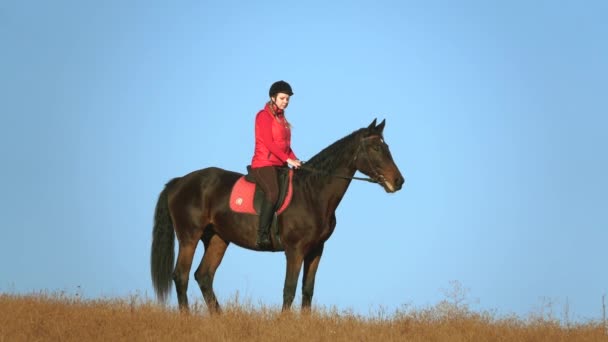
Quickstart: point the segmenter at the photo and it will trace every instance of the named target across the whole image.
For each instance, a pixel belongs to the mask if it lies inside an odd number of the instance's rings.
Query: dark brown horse
[[[229,244],[233,243],[244,248],[255,250],[258,225],[258,216],[232,212],[229,206],[229,198],[232,186],[243,174],[210,167],[170,180],[160,194],[155,212],[151,256],[151,273],[153,285],[159,301],[166,302],[172,279],[175,283],[179,306],[183,310],[188,310],[187,288],[192,261],[198,242],[202,241],[205,249],[203,258],[194,275],[210,312],[218,312],[220,308],[213,290],[213,281],[215,273]],[[335,211],[348,188],[356,171],[360,171],[382,186],[386,192],[392,193],[401,189],[404,179],[394,162],[388,147],[383,138],[384,120],[379,124],[374,120],[368,127],[359,129],[332,144],[310,159],[302,168],[295,171],[293,177],[293,194],[290,206],[278,216],[279,235],[282,246],[272,251],[284,251],[286,256],[286,272],[283,295],[283,309],[289,309],[294,299],[299,273],[303,266],[302,295],[302,309],[309,309],[312,301],[315,277],[324,246],[334,230],[336,223]],[[174,242],[176,234],[179,245],[177,262],[174,269]]]

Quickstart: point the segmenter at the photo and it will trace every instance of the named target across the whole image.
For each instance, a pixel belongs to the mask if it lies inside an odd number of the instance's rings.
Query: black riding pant
[[[277,170],[275,166],[265,166],[267,167],[252,168],[251,171],[256,181],[257,185],[259,185],[265,194],[266,200],[276,206],[278,200],[279,194],[279,190],[278,177]]]

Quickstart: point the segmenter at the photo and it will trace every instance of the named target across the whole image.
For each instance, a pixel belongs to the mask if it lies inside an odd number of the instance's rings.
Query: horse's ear
[[[383,119],[382,122],[375,127],[375,130],[381,134],[382,134],[385,124],[385,119]]]
[[[377,121],[376,117],[372,122],[367,128],[369,130],[370,130],[374,129],[376,125],[376,119]]]

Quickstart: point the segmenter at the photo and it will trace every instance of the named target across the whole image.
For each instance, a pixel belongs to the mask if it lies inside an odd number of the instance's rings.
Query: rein
[[[313,172],[320,173],[332,176],[333,177],[345,179],[356,180],[366,181],[372,183],[380,183],[376,180],[371,178],[365,177],[346,176],[335,174],[321,170],[309,167],[304,164],[303,164],[300,166],[300,170],[301,169]]]

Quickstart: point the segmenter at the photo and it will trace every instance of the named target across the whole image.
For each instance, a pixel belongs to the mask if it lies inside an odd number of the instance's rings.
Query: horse
[[[228,205],[232,187],[244,174],[215,167],[208,167],[170,180],[161,192],[155,209],[151,251],[151,278],[158,301],[165,304],[174,281],[180,311],[188,311],[187,289],[193,257],[199,241],[204,244],[204,256],[194,275],[210,313],[220,313],[221,309],[213,289],[214,276],[230,243],[247,249],[261,251],[256,245],[259,216],[234,212]],[[385,119],[378,125],[375,118],[370,125],[357,130],[328,146],[297,169],[293,170],[291,204],[275,218],[279,228],[275,241],[281,240],[267,251],[286,253],[286,265],[282,311],[289,310],[294,299],[300,271],[303,267],[301,310],[310,311],[315,282],[315,276],[324,248],[324,243],[331,237],[336,225],[335,211],[358,170],[370,178],[365,179],[378,184],[388,193],[394,193],[402,188],[404,178],[395,163],[383,135]],[[176,235],[179,246],[177,260],[174,268],[174,245]]]

